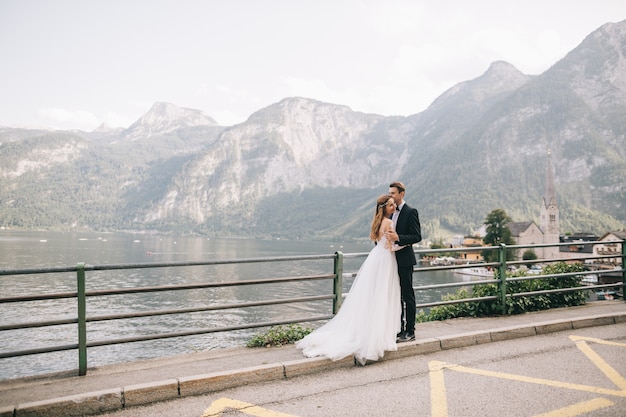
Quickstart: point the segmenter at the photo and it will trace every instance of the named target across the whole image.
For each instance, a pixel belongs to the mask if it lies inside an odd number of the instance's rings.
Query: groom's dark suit
[[[400,279],[402,302],[404,305],[401,324],[403,333],[414,334],[415,319],[416,313],[416,305],[415,294],[413,288],[413,268],[416,263],[416,257],[412,245],[422,240],[419,216],[417,209],[410,207],[405,202],[398,216],[395,227],[396,232],[399,238],[397,244],[405,247],[395,252],[398,266],[398,271]]]

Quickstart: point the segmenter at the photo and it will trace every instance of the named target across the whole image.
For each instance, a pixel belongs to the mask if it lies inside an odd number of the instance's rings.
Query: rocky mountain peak
[[[179,107],[170,103],[160,102],[156,102],[151,109],[126,130],[123,135],[127,139],[134,140],[171,132],[184,127],[203,126],[217,126],[216,121],[212,118],[199,110]]]
[[[605,109],[614,107],[626,105],[626,20],[618,23],[607,23],[587,36],[580,45],[573,50],[551,68],[552,78],[566,81],[568,87],[572,89],[585,103],[605,117],[621,118],[621,115],[605,114]]]
[[[483,75],[475,80],[483,82],[494,82],[499,84],[503,82],[516,84],[518,86],[522,85],[528,80],[529,76],[524,74],[513,65],[505,61],[496,61],[490,64],[488,69]]]
[[[504,61],[495,61],[490,66],[487,71],[477,78],[457,84],[445,92],[433,103],[433,107],[437,107],[453,101],[460,103],[479,103],[502,94],[511,92],[517,89],[529,81],[532,77],[521,72],[513,65]]]

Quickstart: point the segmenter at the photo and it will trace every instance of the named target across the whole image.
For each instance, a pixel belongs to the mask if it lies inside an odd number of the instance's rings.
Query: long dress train
[[[395,254],[385,247],[386,240],[385,235],[371,251],[361,266],[357,274],[350,290],[337,314],[328,322],[301,340],[295,345],[306,357],[325,356],[332,360],[338,360],[352,354],[362,365],[368,360],[377,360],[383,356],[385,351],[397,351],[396,336],[400,329],[401,306],[400,301],[400,287]]]

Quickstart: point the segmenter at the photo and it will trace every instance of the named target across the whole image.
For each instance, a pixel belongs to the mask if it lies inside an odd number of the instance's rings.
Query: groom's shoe
[[[415,335],[416,334],[412,333],[405,332],[404,334],[399,337],[398,336],[397,342],[400,343],[409,342],[415,340]]]
[[[401,339],[406,335],[406,332],[404,330],[397,333],[396,338],[396,343],[400,343]]]

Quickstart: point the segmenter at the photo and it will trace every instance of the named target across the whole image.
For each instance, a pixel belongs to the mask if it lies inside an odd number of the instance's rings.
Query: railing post
[[[334,274],[335,276],[333,282],[334,282],[333,295],[334,293],[333,308],[333,314],[337,314],[342,303],[343,283],[342,285],[343,271],[343,253],[339,251],[335,252],[334,265]]]
[[[502,307],[502,315],[506,314],[506,259],[506,244],[501,243],[498,251],[499,273],[500,300]]]
[[[79,375],[82,376],[86,375],[87,369],[87,352],[86,343],[87,339],[86,334],[86,298],[85,294],[86,290],[85,279],[85,263],[78,263],[77,268],[77,299],[78,321],[78,343],[79,365]]]
[[[622,296],[624,296],[624,291],[626,288],[626,239],[622,239],[621,250],[621,255],[622,261],[621,265],[622,271]],[[624,299],[625,303],[626,301],[626,296]]]

